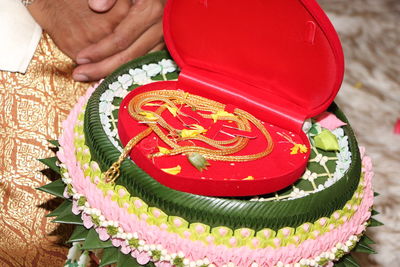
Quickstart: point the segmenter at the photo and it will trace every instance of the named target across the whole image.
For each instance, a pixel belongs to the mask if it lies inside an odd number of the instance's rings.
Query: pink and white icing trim
[[[364,156],[365,150],[361,148],[363,158],[364,186],[364,195],[361,203],[354,215],[347,221],[335,229],[313,239],[308,239],[297,246],[291,245],[285,247],[252,249],[248,247],[240,247],[230,248],[221,245],[217,246],[211,240],[209,245],[199,241],[193,241],[187,238],[183,238],[177,234],[169,232],[159,227],[147,223],[145,218],[141,218],[128,212],[126,207],[120,207],[116,202],[111,200],[111,195],[104,196],[103,192],[85,175],[75,155],[74,136],[74,128],[79,114],[94,90],[93,86],[78,102],[72,110],[67,119],[63,124],[64,132],[59,141],[61,148],[57,155],[59,159],[66,168],[71,179],[71,185],[78,194],[85,196],[89,207],[100,211],[101,215],[108,221],[118,222],[118,226],[126,233],[137,234],[142,241],[149,246],[154,245],[159,245],[170,255],[181,253],[187,259],[194,261],[206,259],[217,266],[221,266],[231,263],[236,266],[272,266],[297,263],[304,259],[313,259],[335,247],[339,243],[345,244],[352,236],[362,234],[366,227],[365,223],[371,217],[370,209],[373,202],[373,193],[371,180],[373,175],[371,161],[368,157]],[[122,238],[111,237],[113,245],[117,247],[121,247],[121,251],[125,254],[129,253],[138,260],[139,264],[145,264],[151,259],[150,255],[144,250],[130,248]],[[85,227],[89,228],[94,226],[89,215],[83,211],[81,216],[84,222]],[[95,228],[103,241],[110,238],[104,226]],[[172,265],[167,261],[159,261],[154,264],[161,267]],[[74,203],[74,212],[79,213],[76,203]]]

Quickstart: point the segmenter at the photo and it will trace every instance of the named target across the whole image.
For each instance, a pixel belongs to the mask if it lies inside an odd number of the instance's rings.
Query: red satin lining
[[[157,146],[170,148],[153,133],[140,142],[132,151],[130,155],[133,161],[155,179],[165,185],[178,190],[198,194],[220,196],[237,196],[261,194],[277,191],[291,184],[300,177],[307,162],[310,153],[291,155],[289,150],[294,146],[277,133],[283,133],[292,137],[294,142],[309,145],[308,140],[304,133],[287,130],[265,121],[265,126],[269,132],[274,142],[274,149],[270,154],[263,158],[247,162],[235,162],[209,161],[211,165],[208,169],[200,172],[190,164],[186,157],[182,155],[158,157],[150,160],[148,155],[158,151]],[[171,89],[176,90],[176,82],[157,82],[137,88],[126,97],[121,104],[118,127],[120,138],[124,146],[132,138],[148,127],[140,124],[130,116],[126,107],[133,96],[142,92],[153,90]],[[256,139],[250,141],[247,147],[236,155],[253,154],[262,151],[268,144],[257,128],[252,127],[251,135],[257,135]],[[200,123],[208,130],[207,136],[219,139],[226,139],[227,137],[218,132],[226,122],[219,121],[215,124],[207,119],[201,119]],[[166,110],[162,116],[172,125],[177,128],[181,127],[181,123]],[[183,168],[179,175],[171,175],[162,171],[161,168],[170,168],[179,165]],[[251,175],[255,180],[242,180]],[[186,113],[195,113],[187,108]],[[226,129],[227,133],[233,130]],[[210,98],[218,101],[220,99]],[[155,108],[145,107],[149,109]]]

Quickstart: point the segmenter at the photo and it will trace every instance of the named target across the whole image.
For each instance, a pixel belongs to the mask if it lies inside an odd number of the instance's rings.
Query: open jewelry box
[[[188,157],[192,152],[173,155],[168,153],[173,149],[152,130],[131,149],[130,157],[140,167],[160,183],[177,190],[197,194],[215,196],[243,196],[269,193],[285,188],[297,180],[305,170],[310,151],[309,139],[301,129],[304,121],[325,111],[332,102],[341,85],[344,69],[343,55],[339,39],[329,20],[314,0],[268,0],[262,1],[218,0],[171,0],[166,3],[164,18],[164,38],[169,51],[181,70],[178,80],[157,82],[139,87],[126,96],[120,106],[118,132],[124,147],[131,140],[154,124],[160,125],[154,117],[161,118],[177,131],[173,133],[160,126],[160,130],[164,136],[182,147],[191,146],[219,150],[214,147],[195,138],[183,138],[179,135],[182,130],[202,129],[197,134],[221,143],[235,138],[245,144],[243,148],[227,156],[242,158],[267,151],[264,156],[255,159],[219,161],[207,158],[209,167],[200,171],[189,162]],[[202,110],[180,100],[173,105],[162,101],[165,90],[173,90],[188,98],[198,96],[221,103],[224,107],[213,112]],[[141,107],[141,116],[147,116],[149,120],[132,118],[129,106],[132,101],[151,92],[159,90],[159,99],[153,97]],[[230,115],[238,116],[237,109],[246,111],[260,121],[259,126],[253,123],[245,130],[233,119],[229,119]],[[213,102],[208,102],[204,105],[206,110]],[[156,112],[161,106],[165,107],[161,113]],[[174,174],[165,170],[177,169]]]

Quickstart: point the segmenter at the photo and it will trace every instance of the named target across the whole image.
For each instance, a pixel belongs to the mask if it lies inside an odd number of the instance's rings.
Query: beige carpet
[[[393,128],[396,120],[400,118],[400,0],[318,0],[331,19],[341,38],[346,60],[345,80],[336,101],[345,112],[355,131],[360,145],[365,146],[369,155],[373,158],[375,169],[374,186],[376,191],[381,194],[376,200],[375,208],[382,213],[376,218],[385,223],[385,226],[371,229],[368,234],[378,243],[373,247],[380,253],[369,257],[361,256],[362,266],[400,266],[400,135],[393,134]]]

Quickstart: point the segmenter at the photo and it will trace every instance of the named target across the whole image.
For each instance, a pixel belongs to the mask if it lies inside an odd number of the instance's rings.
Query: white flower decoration
[[[115,92],[114,97],[118,97],[123,98],[127,95],[128,91],[123,89],[124,88],[121,88],[119,89]]]
[[[100,102],[99,107],[99,111],[100,113],[104,113],[106,115],[110,115],[113,109],[114,109],[112,104],[109,102]]]
[[[107,122],[104,126],[103,124],[103,129],[108,137],[109,135],[110,137],[111,131],[111,125],[107,120]]]
[[[327,156],[323,156],[319,162],[319,163],[321,166],[325,165],[328,161],[328,157]]]
[[[110,102],[101,101],[99,104],[99,112],[102,113],[106,113],[107,107],[109,103]]]
[[[149,77],[153,77],[157,75],[161,72],[162,68],[160,65],[153,63],[148,65],[143,65],[143,70],[147,72],[147,74]]]
[[[343,148],[349,147],[348,146],[348,138],[347,136],[345,137],[339,138],[338,142],[340,147]]]
[[[110,134],[112,137],[116,137],[118,133],[118,130],[116,129],[112,129],[114,130],[110,132]]]
[[[132,75],[126,74],[123,75],[118,77],[118,80],[121,84],[123,89],[126,89],[130,87],[128,86],[131,86],[133,82],[133,80],[131,76]]]
[[[333,133],[333,134],[338,137],[340,136],[344,136],[344,130],[341,128],[337,128],[331,132]]]
[[[334,180],[332,179],[328,179],[324,184],[325,188],[330,187],[334,182]]]
[[[314,159],[317,163],[318,161],[319,163],[322,158],[322,154],[317,154],[315,158]]]
[[[100,100],[101,101],[105,101],[109,102],[113,100],[114,96],[113,95],[113,91],[111,90],[107,90],[101,95]]]
[[[317,189],[314,191],[317,192],[321,191],[325,189],[324,185],[320,184],[321,185],[318,185]]]
[[[349,169],[350,163],[351,162],[347,161],[345,162],[338,162],[337,167],[338,168],[343,170],[344,172],[347,171],[348,167]]]
[[[110,83],[108,87],[110,87],[108,88],[114,91],[120,88],[121,86],[122,85],[118,82],[114,82],[111,84]]]
[[[145,72],[143,69],[137,68],[135,69],[131,69],[129,70],[129,74],[132,75],[134,82],[135,83],[141,85],[148,83],[148,82],[152,80],[147,76],[146,70]]]
[[[304,121],[302,128],[303,132],[307,134],[310,129],[311,129],[312,125],[311,119],[308,119]]]
[[[341,151],[341,152],[337,154],[338,160],[342,162],[348,161],[351,157],[351,153],[348,151]]]
[[[161,66],[162,70],[162,74],[164,74],[176,71],[177,67],[177,66],[174,61],[173,61],[169,59],[162,59],[159,63]]]
[[[333,176],[333,180],[335,181],[339,180],[342,176],[343,175],[341,171],[336,171]]]
[[[310,181],[310,182],[315,180],[318,176],[317,177],[317,173],[312,172],[308,170],[306,170],[306,171],[303,175],[302,179]]]
[[[324,156],[321,154],[316,154],[318,155],[314,158],[315,162],[319,163],[321,166],[325,165],[328,160],[328,157]]]
[[[124,150],[122,148],[117,141],[113,138],[110,139],[111,142],[114,146],[116,148],[121,152]]]
[[[103,114],[105,113],[100,113],[100,120],[102,125],[104,126],[108,124],[109,124],[109,120],[107,116],[108,115]]]
[[[304,196],[308,194],[303,190],[298,189],[300,188],[294,188],[294,189],[290,194],[290,198],[299,198]]]

